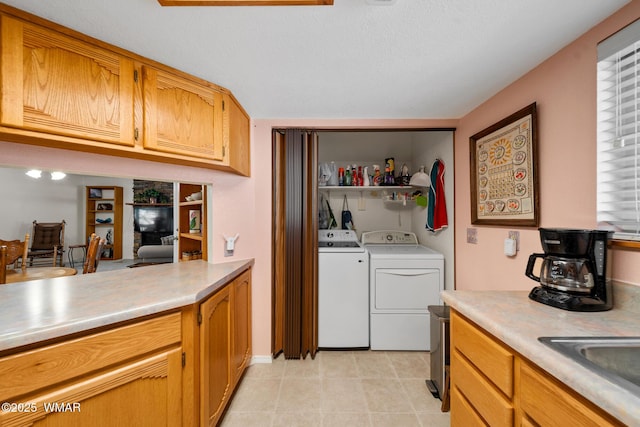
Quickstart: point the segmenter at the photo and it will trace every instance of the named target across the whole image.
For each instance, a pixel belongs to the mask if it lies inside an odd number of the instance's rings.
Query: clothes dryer
[[[430,350],[430,317],[427,306],[441,304],[440,293],[444,288],[444,255],[430,248],[419,245],[415,234],[401,231],[375,231],[362,234],[362,243],[369,254],[370,333],[370,349],[375,350]]]

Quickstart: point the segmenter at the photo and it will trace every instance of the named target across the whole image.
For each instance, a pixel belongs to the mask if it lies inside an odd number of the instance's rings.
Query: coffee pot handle
[[[526,269],[525,273],[527,277],[538,282],[540,282],[540,277],[534,275],[533,272],[533,268],[535,264],[536,259],[538,258],[542,258],[546,255],[543,253],[534,253],[529,256],[529,258]]]

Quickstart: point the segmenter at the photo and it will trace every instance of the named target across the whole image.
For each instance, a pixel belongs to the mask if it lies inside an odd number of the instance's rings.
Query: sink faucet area
[[[624,388],[635,395],[640,397],[640,337],[539,337],[539,341],[610,381]]]

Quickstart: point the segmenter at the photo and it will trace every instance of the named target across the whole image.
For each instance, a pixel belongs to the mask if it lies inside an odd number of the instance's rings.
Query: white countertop
[[[624,389],[600,376],[538,341],[538,337],[545,336],[640,336],[640,316],[638,312],[615,306],[611,311],[592,313],[583,313],[566,311],[535,302],[528,298],[528,291],[444,291],[441,296],[446,303],[493,335],[520,354],[546,371],[593,403],[628,425],[640,425],[640,396],[635,396]]]
[[[156,265],[90,274],[0,285],[0,352],[31,344],[174,309],[196,303],[222,286],[254,264],[251,259],[217,264],[211,264],[204,261],[194,261]]]

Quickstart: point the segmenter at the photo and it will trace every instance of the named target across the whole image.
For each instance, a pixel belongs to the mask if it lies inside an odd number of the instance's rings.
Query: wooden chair
[[[6,284],[6,273],[7,261],[7,246],[2,245],[1,247],[0,245],[0,284]]]
[[[8,241],[0,240],[0,245],[1,245],[6,247],[5,264],[5,270],[7,265],[13,265],[13,269],[17,268],[17,263],[18,259],[21,259],[21,267],[23,271],[26,270],[27,256],[28,256],[30,235],[27,233],[25,236],[25,240],[22,242],[18,240],[14,240]]]
[[[28,253],[29,265],[33,265],[34,259],[43,259],[52,258],[54,267],[59,265],[64,267],[64,234],[66,222],[63,220],[57,223],[40,223],[35,220],[33,222],[33,230],[31,247]]]
[[[83,274],[88,274],[95,273],[97,269],[102,253],[105,243],[105,239],[98,236],[93,232],[90,237],[88,246],[87,250],[87,254],[84,265],[83,270]]]

